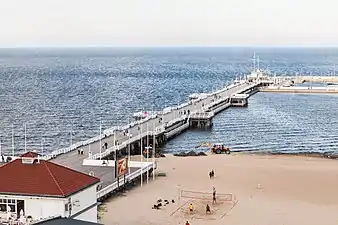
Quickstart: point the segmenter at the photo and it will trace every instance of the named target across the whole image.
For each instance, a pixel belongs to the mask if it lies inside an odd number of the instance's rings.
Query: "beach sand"
[[[191,225],[216,224],[241,225],[338,225],[338,161],[304,156],[260,155],[233,154],[231,155],[213,155],[194,157],[176,157],[168,154],[166,158],[157,159],[158,165],[158,171],[166,173],[166,177],[157,177],[153,182],[151,177],[148,184],[144,183],[143,187],[136,187],[120,197],[113,197],[103,204],[107,211],[102,214],[101,223],[109,225],[117,224],[121,225],[170,224],[184,224],[188,220]],[[158,199],[168,199],[170,203],[159,210],[151,209]],[[220,202],[221,194],[228,194],[232,193],[232,201],[226,201]],[[218,203],[212,204],[212,187],[216,187]],[[205,206],[209,202],[212,212],[209,216],[205,214]],[[192,202],[195,210],[191,215],[188,211],[188,206]],[[213,168],[216,176],[211,180],[208,174]],[[208,195],[204,194],[187,192],[182,190],[210,193]],[[196,199],[185,198],[181,195],[200,198]],[[171,203],[172,198],[176,203]]]

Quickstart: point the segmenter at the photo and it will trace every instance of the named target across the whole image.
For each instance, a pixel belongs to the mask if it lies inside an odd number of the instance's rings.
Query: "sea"
[[[338,64],[338,48],[272,48],[226,47],[191,47],[143,48],[32,48],[0,49],[0,136],[2,153],[11,154],[13,147],[16,155],[26,150],[37,150],[46,153],[68,146],[73,143],[99,135],[101,123],[103,129],[126,124],[133,119],[132,114],[141,110],[147,111],[160,110],[169,106],[186,102],[190,94],[215,90],[225,86],[230,81],[250,73],[253,67],[252,57],[254,52],[260,59],[260,68],[270,74],[283,76],[298,75],[320,75],[325,76],[335,74],[335,64]],[[295,94],[257,93],[249,99],[249,106],[244,108],[230,108],[217,115],[213,121],[215,126],[210,130],[190,130],[168,142],[162,151],[172,153],[191,150],[201,142],[222,143],[237,151],[287,152],[295,153],[312,151],[317,152],[338,151],[338,95],[314,94]],[[25,143],[25,126],[26,128],[26,148]]]

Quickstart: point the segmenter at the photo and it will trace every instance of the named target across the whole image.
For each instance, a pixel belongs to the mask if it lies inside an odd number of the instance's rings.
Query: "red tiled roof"
[[[18,194],[34,196],[66,197],[83,189],[99,182],[99,179],[88,175],[48,161],[40,160],[40,163],[30,164],[23,164],[20,158],[15,160],[0,167],[0,194]]]
[[[31,151],[27,152],[21,155],[20,157],[29,157],[33,158],[38,157],[39,154],[35,152],[29,152]]]

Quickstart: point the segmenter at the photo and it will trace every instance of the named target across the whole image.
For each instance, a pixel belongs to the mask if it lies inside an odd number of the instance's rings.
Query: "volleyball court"
[[[223,218],[236,204],[237,202],[235,198],[235,195],[231,194],[216,193],[216,202],[213,202],[213,192],[204,192],[188,190],[179,190],[179,207],[171,215],[183,216],[185,218],[206,219],[210,219],[214,220],[219,218]],[[206,207],[207,203],[210,207],[212,213],[206,213]],[[194,207],[192,213],[189,209],[190,203]]]

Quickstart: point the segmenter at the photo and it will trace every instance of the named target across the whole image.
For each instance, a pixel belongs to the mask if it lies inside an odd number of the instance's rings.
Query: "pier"
[[[76,143],[66,148],[56,150],[47,155],[40,157],[42,158],[87,174],[100,178],[101,182],[97,190],[97,198],[101,200],[107,197],[117,190],[126,183],[130,183],[136,179],[140,179],[141,185],[151,179],[155,179],[156,162],[155,158],[159,156],[159,152],[155,150],[164,145],[167,141],[188,129],[208,129],[212,127],[213,123],[213,117],[218,113],[230,107],[246,107],[249,103],[249,97],[259,91],[282,92],[296,92],[297,89],[301,93],[320,93],[322,89],[302,87],[283,87],[287,82],[296,83],[301,83],[308,80],[324,80],[318,78],[314,79],[302,77],[276,77],[266,76],[259,70],[245,77],[244,79],[234,81],[229,85],[215,92],[191,95],[186,103],[166,108],[161,111],[153,112],[141,112],[135,115],[136,120],[122,127],[114,127],[103,131],[100,135],[87,140]],[[118,179],[114,177],[115,161],[128,156],[129,168],[128,172],[123,179]],[[148,157],[144,157],[144,148],[152,146],[152,151]],[[8,161],[18,158],[15,156],[5,156],[0,162]],[[338,80],[337,76],[329,80],[331,81]],[[332,89],[338,94],[338,88]]]

